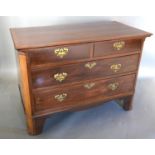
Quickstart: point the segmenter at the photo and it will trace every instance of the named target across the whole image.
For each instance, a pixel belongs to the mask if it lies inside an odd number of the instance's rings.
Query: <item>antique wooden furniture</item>
[[[21,28],[12,28],[11,32],[16,50],[19,64],[19,72],[20,78],[19,82],[25,111],[28,129],[28,132],[33,135],[41,133],[45,119],[51,114],[63,111],[68,111],[90,107],[109,100],[120,99],[123,103],[123,108],[126,110],[130,110],[132,106],[132,99],[134,94],[138,68],[140,61],[143,45],[145,38],[152,34],[114,21],[103,21],[105,22],[87,23],[77,24],[56,26]]]

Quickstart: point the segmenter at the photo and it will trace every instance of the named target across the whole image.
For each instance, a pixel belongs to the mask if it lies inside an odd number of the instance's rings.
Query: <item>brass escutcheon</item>
[[[64,72],[62,73],[60,73],[54,74],[54,78],[55,80],[60,82],[64,81],[68,74]]]
[[[90,89],[94,87],[95,85],[95,83],[86,83],[88,84],[84,84],[84,86],[86,89]]]
[[[117,81],[116,83],[112,83],[108,85],[108,88],[112,90],[113,91],[117,89],[119,85],[119,83]]]
[[[91,69],[96,66],[96,62],[89,62],[85,64],[85,67]]]
[[[54,50],[55,55],[59,57],[59,58],[63,58],[64,56],[68,54],[69,50],[68,48],[59,48]]]
[[[114,64],[110,66],[111,70],[115,71],[113,72],[118,72],[121,68],[122,65],[120,64]]]
[[[118,41],[120,42],[116,42],[113,44],[113,48],[116,50],[121,50],[123,47],[124,49],[125,43],[124,41]]]
[[[57,101],[61,102],[64,101],[67,96],[67,93],[64,93],[56,95],[54,97]]]

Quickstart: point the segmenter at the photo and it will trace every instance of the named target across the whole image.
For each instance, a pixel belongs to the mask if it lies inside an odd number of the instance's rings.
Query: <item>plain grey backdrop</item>
[[[155,36],[146,39],[137,83],[136,88],[136,92],[134,98],[134,103],[133,110],[129,112],[124,111],[113,101],[109,102],[109,104],[105,104],[88,110],[77,112],[56,114],[47,119],[43,134],[34,137],[27,135],[23,110],[21,104],[19,92],[17,85],[17,71],[15,51],[13,45],[10,33],[9,28],[16,27],[42,26],[47,25],[55,25],[85,22],[92,22],[106,20],[113,20],[118,21],[150,32],[155,34],[155,23],[153,23],[152,17],[134,16],[120,16],[84,17],[67,17],[63,16],[33,17],[0,17],[0,138],[155,138],[155,74]]]

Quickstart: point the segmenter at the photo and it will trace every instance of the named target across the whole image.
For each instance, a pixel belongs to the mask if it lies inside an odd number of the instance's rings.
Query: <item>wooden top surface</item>
[[[103,22],[84,23],[80,24],[65,25],[53,26],[36,27],[22,28],[13,28],[12,27],[11,32],[15,47],[17,49],[35,48],[42,47],[61,45],[79,43],[110,40],[112,39],[135,38],[146,37],[151,35],[152,34],[147,32],[128,26],[118,22],[112,21],[105,21]]]

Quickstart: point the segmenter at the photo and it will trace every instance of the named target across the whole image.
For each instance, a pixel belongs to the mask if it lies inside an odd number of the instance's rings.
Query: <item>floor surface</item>
[[[113,101],[107,103],[97,107],[82,111],[78,112],[73,112],[67,113],[67,112],[55,114],[47,120],[45,124],[44,131],[41,135],[37,136],[29,136],[26,131],[26,128],[24,115],[18,88],[17,85],[17,79],[14,77],[7,78],[5,77],[0,79],[0,138],[34,138],[69,139],[89,138],[98,139],[113,139],[120,138],[118,139],[141,138],[155,138],[155,95],[154,91],[155,87],[155,79],[151,78],[140,78],[137,83],[135,96],[133,102],[133,110],[128,112],[125,111],[120,107]]]

